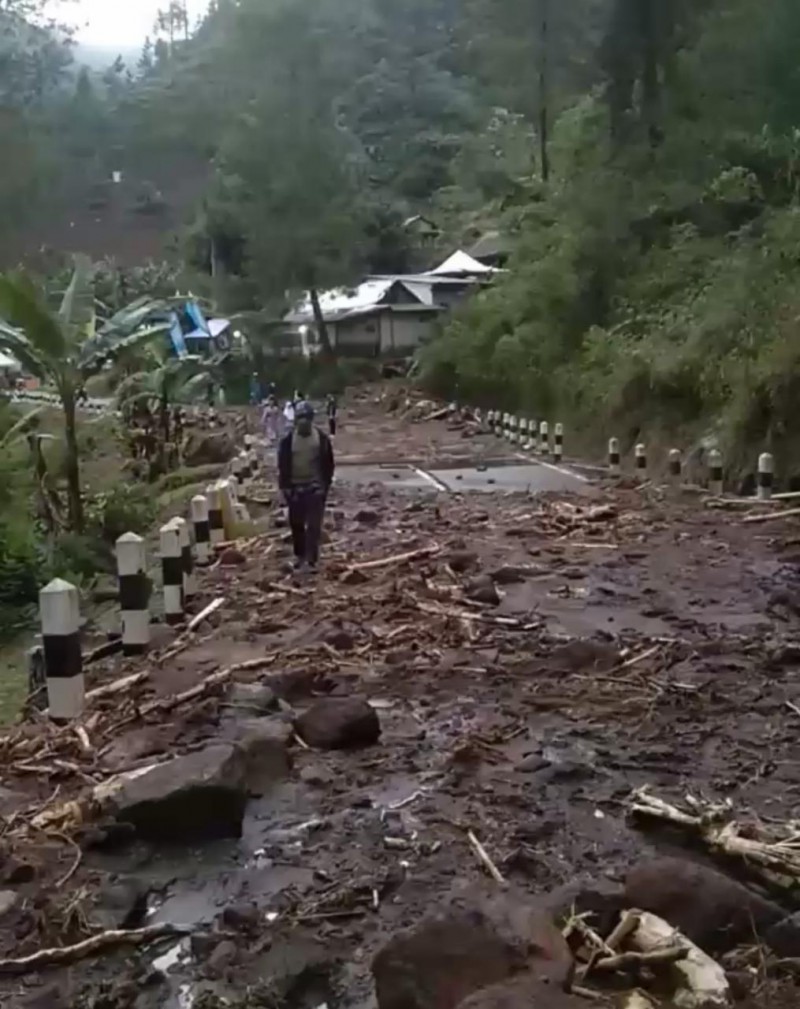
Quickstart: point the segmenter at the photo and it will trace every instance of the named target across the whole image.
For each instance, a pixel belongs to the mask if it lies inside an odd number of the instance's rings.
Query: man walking
[[[307,565],[314,571],[318,562],[320,541],[325,504],[334,473],[334,456],[330,438],[314,425],[314,409],[310,403],[302,401],[296,405],[294,430],[290,430],[279,443],[278,456],[279,486],[288,506],[296,569],[301,569]]]

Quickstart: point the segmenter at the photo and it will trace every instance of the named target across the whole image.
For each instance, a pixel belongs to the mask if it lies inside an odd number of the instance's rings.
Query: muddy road
[[[0,915],[0,956],[18,958],[107,929],[174,924],[195,933],[62,966],[0,974],[2,1005],[110,1009],[278,1004],[309,1009],[375,1005],[371,960],[392,935],[417,924],[461,887],[513,889],[533,902],[575,880],[613,889],[636,863],[667,855],[724,868],[733,879],[748,880],[744,863],[716,860],[684,830],[628,816],[630,795],[641,788],[680,807],[686,795],[731,804],[741,818],[779,824],[797,816],[800,794],[800,634],[800,536],[791,519],[749,526],[734,512],[705,509],[699,495],[613,484],[578,468],[529,465],[505,445],[466,426],[387,413],[387,402],[364,397],[344,409],[321,571],[311,578],[286,573],[290,546],[269,479],[257,490],[256,533],[232,546],[201,576],[198,609],[217,596],[226,602],[192,637],[158,628],[158,650],[145,660],[106,659],[89,667],[92,688],[147,670],[150,675],[93,702],[87,713],[87,745],[72,731],[27,723],[4,738],[0,886],[11,908]],[[240,837],[126,836],[87,815],[33,827],[35,814],[82,795],[113,775],[197,754],[261,730],[269,722],[272,741],[256,749],[263,780],[249,791]],[[758,1005],[769,979],[748,967],[734,996],[741,1005]],[[771,1006],[798,1004],[792,981],[778,981]],[[174,699],[211,676],[208,686],[183,702]],[[365,699],[380,726],[379,740],[361,707]],[[799,906],[786,891],[778,897],[787,914]]]

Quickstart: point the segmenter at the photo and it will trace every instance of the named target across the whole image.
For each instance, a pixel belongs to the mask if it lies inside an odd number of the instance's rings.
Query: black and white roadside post
[[[526,446],[525,446],[528,451],[535,453],[537,449],[538,439],[538,422],[534,419],[528,419],[528,440]]]
[[[543,456],[549,455],[549,425],[547,421],[541,421],[539,427],[539,454]]]
[[[559,464],[561,463],[563,456],[563,424],[556,422],[554,430],[554,441],[552,457],[554,463]]]
[[[611,437],[608,443],[608,469],[611,476],[618,476],[620,473],[620,451],[618,439]]]
[[[528,446],[528,419],[523,417],[519,422],[519,446],[521,450],[526,450]]]
[[[504,411],[503,418],[501,436],[507,440],[510,436],[510,414]]]
[[[513,446],[519,443],[519,417],[512,415],[510,423],[510,441]]]
[[[160,550],[162,569],[164,608],[166,623],[172,625],[182,623],[184,619],[184,593],[183,589],[184,569],[180,531],[174,520],[160,528]]]
[[[257,480],[259,475],[259,461],[258,454],[254,448],[248,449],[248,457],[251,480]]]
[[[84,710],[85,690],[81,647],[79,634],[80,622],[79,590],[69,582],[56,578],[39,592],[39,601],[49,714],[55,720],[68,720],[80,717]]]
[[[122,647],[124,656],[141,655],[147,651],[150,641],[149,587],[146,569],[146,548],[144,538],[130,532],[120,536],[116,542],[116,552],[122,631]]]
[[[210,526],[208,501],[205,495],[198,495],[192,498],[190,505],[190,512],[194,535],[196,560],[199,566],[204,566],[210,563],[211,556]]]
[[[212,549],[225,541],[224,520],[222,502],[222,493],[218,484],[209,487],[206,494],[208,506],[208,513],[210,542]]]
[[[670,482],[676,485],[680,483],[682,467],[682,457],[679,449],[675,448],[669,451],[668,462],[668,473]]]
[[[717,449],[712,449],[708,455],[708,476],[710,493],[716,496],[722,496],[724,489],[723,462],[721,453]]]
[[[760,500],[767,500],[772,497],[774,482],[774,460],[772,455],[768,453],[762,453],[758,459],[757,496]]]
[[[635,447],[635,468],[637,478],[646,481],[647,479],[647,457],[646,446],[642,443],[638,443]]]
[[[238,494],[244,499],[251,488],[251,478],[252,476],[250,462],[247,452],[242,451],[239,456],[240,462],[240,484],[237,490]]]
[[[495,412],[489,409],[487,417],[488,430],[490,434],[494,434]]]
[[[193,600],[197,594],[196,577],[194,570],[194,564],[189,526],[188,522],[183,517],[176,517],[173,521],[178,528],[183,568],[183,585],[184,603],[187,604]]]
[[[236,486],[237,493],[243,494],[245,482],[244,470],[245,466],[243,455],[239,454],[232,460],[231,467],[231,474]]]

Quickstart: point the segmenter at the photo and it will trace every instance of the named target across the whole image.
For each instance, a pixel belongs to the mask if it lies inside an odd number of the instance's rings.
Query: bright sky
[[[64,18],[78,27],[77,35],[80,42],[91,45],[116,46],[127,49],[137,49],[147,36],[151,35],[159,8],[165,7],[168,0],[77,0],[77,2],[64,2],[62,8]],[[191,23],[209,7],[207,0],[187,0]]]

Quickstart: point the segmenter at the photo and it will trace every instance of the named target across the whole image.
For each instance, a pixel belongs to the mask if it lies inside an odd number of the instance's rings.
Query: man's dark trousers
[[[299,561],[315,565],[318,561],[323,518],[326,500],[325,492],[317,485],[295,487],[287,494],[289,518],[295,557]]]

